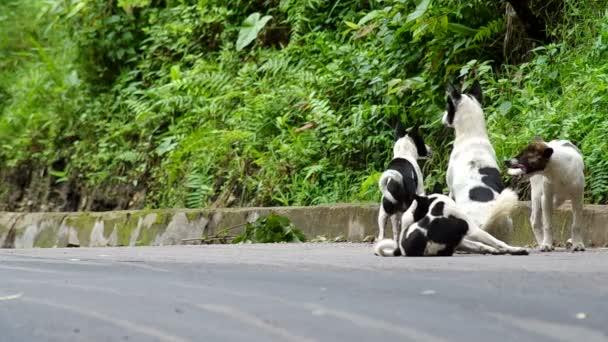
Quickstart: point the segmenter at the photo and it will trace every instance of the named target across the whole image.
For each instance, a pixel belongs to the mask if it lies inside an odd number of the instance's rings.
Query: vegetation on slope
[[[101,210],[148,207],[184,207],[266,205],[304,205],[333,202],[378,200],[376,179],[391,155],[391,125],[400,117],[410,125],[421,124],[436,152],[424,168],[428,188],[443,184],[452,133],[440,125],[446,80],[469,84],[475,78],[482,80],[491,138],[500,159],[511,155],[534,136],[571,139],[584,151],[588,177],[587,200],[598,203],[608,203],[607,80],[608,18],[607,1],[582,2],[571,0],[529,1],[532,12],[546,24],[547,43],[533,42],[507,1],[353,0],[332,1],[308,0],[5,0],[0,5],[0,200],[4,210]]]

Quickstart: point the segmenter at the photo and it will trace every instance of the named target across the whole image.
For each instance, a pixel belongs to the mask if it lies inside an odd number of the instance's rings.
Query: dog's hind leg
[[[477,227],[470,227],[467,236],[468,239],[485,244],[504,252],[514,255],[527,255],[528,253],[527,249],[521,247],[517,247],[511,246],[500,240],[496,238],[489,233]]]
[[[495,248],[487,245],[480,242],[469,240],[465,238],[457,247],[457,250],[470,253],[479,254],[503,254],[506,252],[502,252]]]
[[[573,220],[571,228],[571,237],[572,251],[584,251],[585,248],[582,236],[581,228],[583,212],[583,198],[582,194],[576,198],[572,198],[572,202]]]
[[[377,241],[381,241],[384,237],[384,231],[387,220],[389,215],[386,212],[383,205],[381,203],[378,216],[378,227],[379,231]]]
[[[398,214],[395,214],[390,217],[392,228],[393,236],[393,240],[398,241],[400,229],[400,218]]]

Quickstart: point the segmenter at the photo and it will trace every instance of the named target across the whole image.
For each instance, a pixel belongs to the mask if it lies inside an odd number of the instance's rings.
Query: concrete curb
[[[197,244],[201,242],[194,240],[183,243],[183,239],[195,239],[205,235],[213,235],[218,231],[227,227],[234,227],[234,233],[241,233],[244,224],[272,212],[286,216],[311,239],[321,234],[330,239],[342,235],[349,241],[361,241],[368,235],[377,235],[377,204],[333,204],[307,207],[233,208],[209,210],[205,209],[188,210],[184,209],[174,209],[88,213],[0,213],[0,246],[8,248],[55,247],[83,246],[94,247],[117,246],[150,246],[189,244]],[[592,247],[608,247],[608,206],[588,205],[584,211],[584,235],[586,245]],[[530,211],[528,203],[523,202],[514,216],[515,227],[512,231],[500,230],[492,232],[499,238],[516,245],[527,245],[533,243],[533,237],[528,219]],[[557,243],[562,245],[569,237],[571,214],[569,208],[563,207],[554,212],[554,237]]]

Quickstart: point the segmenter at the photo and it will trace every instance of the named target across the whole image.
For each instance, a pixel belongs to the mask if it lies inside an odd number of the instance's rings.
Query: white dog
[[[450,156],[446,178],[451,197],[462,211],[473,220],[475,224],[483,230],[487,230],[496,226],[512,227],[511,213],[518,205],[517,194],[510,189],[504,187],[497,164],[495,152],[489,140],[486,128],[486,124],[481,104],[482,94],[480,83],[476,81],[469,92],[464,94],[455,89],[450,83],[447,87],[447,104],[443,119],[444,125],[455,129],[455,138],[452,151]]]
[[[571,200],[573,216],[570,242],[573,251],[584,251],[585,249],[580,227],[582,223],[584,191],[585,184],[584,173],[584,164],[582,154],[578,148],[570,142],[565,140],[554,140],[548,143],[537,137],[520,154],[513,158],[505,161],[509,174],[515,176],[524,175],[530,177],[532,213],[530,219],[534,234],[541,251],[554,251],[551,223],[553,207],[558,207],[566,200]]]
[[[382,193],[382,198],[378,218],[379,233],[377,241],[384,239],[384,231],[387,220],[390,216],[393,232],[393,239],[396,240],[399,235],[400,219],[403,213],[407,210],[416,194],[424,195],[423,178],[417,159],[426,157],[430,153],[430,149],[425,145],[416,128],[407,133],[400,122],[398,122],[395,131],[395,143],[393,149],[393,158],[386,169],[382,174],[379,181],[379,186]]]

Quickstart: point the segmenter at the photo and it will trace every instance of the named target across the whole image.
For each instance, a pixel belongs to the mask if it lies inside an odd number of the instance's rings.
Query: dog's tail
[[[374,245],[374,254],[385,257],[390,256],[401,256],[401,250],[399,249],[396,241],[392,239],[384,239],[377,241]]]
[[[517,208],[518,204],[518,197],[516,192],[509,188],[506,188],[500,193],[496,199],[493,204],[492,211],[485,223],[481,228],[486,231],[493,228],[511,216],[512,212]]]
[[[403,187],[403,179],[402,174],[395,170],[390,169],[383,172],[380,178],[379,183],[379,187],[381,191],[383,196],[392,203],[398,203],[398,201],[388,188],[388,184],[391,180],[397,183],[400,188]]]

